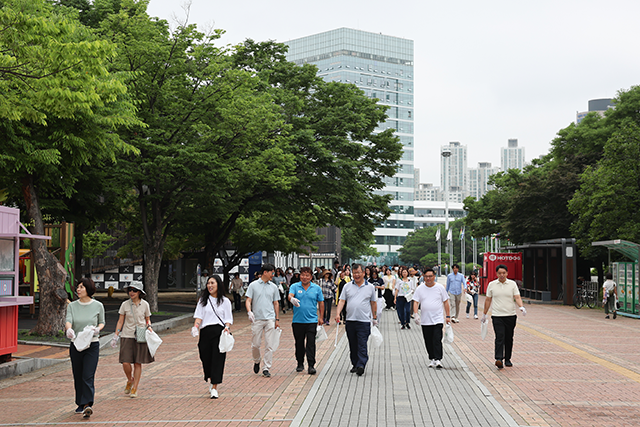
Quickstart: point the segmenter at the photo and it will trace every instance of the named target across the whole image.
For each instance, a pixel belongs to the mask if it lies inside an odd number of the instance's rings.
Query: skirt
[[[121,338],[120,342],[119,363],[125,363],[146,364],[154,362],[154,359],[151,355],[148,348],[147,343],[138,343],[135,338]]]

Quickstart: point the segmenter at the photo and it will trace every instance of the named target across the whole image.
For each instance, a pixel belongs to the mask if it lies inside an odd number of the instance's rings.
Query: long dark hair
[[[216,280],[217,286],[217,295],[213,296],[217,299],[217,305],[219,305],[223,302],[223,298],[225,294],[224,285],[219,275],[211,275],[207,280],[207,282],[212,279]],[[209,297],[211,295],[209,291],[207,286],[205,285],[204,289],[202,289],[202,295],[201,293],[200,303],[203,307],[207,305]]]

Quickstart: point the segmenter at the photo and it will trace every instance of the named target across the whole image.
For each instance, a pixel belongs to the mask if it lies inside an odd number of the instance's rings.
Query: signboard
[[[120,267],[108,270],[103,273],[92,274],[91,277],[95,284],[97,289],[107,289],[112,286],[115,289],[122,289],[127,287],[131,281],[143,281],[143,265],[134,265],[132,266],[120,266]]]

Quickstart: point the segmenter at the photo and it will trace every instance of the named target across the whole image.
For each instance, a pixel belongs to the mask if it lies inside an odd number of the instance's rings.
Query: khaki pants
[[[270,370],[273,359],[273,353],[277,347],[279,342],[278,332],[275,328],[275,320],[256,320],[252,325],[252,355],[255,363],[258,364],[261,362],[261,346],[263,334],[265,338],[265,350],[263,359],[264,363],[263,370]]]
[[[450,301],[449,299],[450,305],[451,318],[457,318],[459,313],[460,304],[462,299],[462,294],[455,295],[450,293],[449,292]]]

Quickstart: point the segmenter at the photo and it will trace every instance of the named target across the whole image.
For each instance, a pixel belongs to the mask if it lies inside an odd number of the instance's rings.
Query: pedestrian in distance
[[[451,309],[451,320],[454,324],[459,322],[460,304],[465,291],[465,277],[460,273],[458,264],[453,264],[451,273],[447,275],[446,289],[449,294]]]
[[[390,267],[385,267],[384,272],[383,280],[385,288],[384,292],[384,296],[386,304],[385,310],[395,309],[394,294],[396,280],[396,276],[392,274]]]
[[[154,361],[146,342],[138,342],[136,327],[144,327],[151,330],[150,314],[150,305],[142,297],[145,293],[143,289],[143,283],[139,281],[131,281],[127,289],[129,299],[123,302],[119,309],[119,319],[116,326],[116,330],[112,344],[113,348],[120,340],[119,361],[122,365],[127,381],[125,386],[124,393],[132,398],[138,397],[138,388],[142,371],[142,364],[148,364]]]
[[[409,277],[409,273],[407,267],[401,267],[399,271],[399,276],[396,280],[394,295],[394,303],[397,308],[397,312],[401,325],[401,329],[411,329],[410,322],[411,319],[410,314],[410,299],[408,299],[415,289],[413,282]]]
[[[234,273],[234,277],[231,281],[230,285],[230,289],[234,299],[234,311],[239,312],[241,311],[241,295],[240,293],[244,285],[239,273]]]
[[[526,310],[523,305],[519,290],[515,281],[508,279],[508,270],[505,265],[501,264],[496,267],[497,279],[489,283],[486,294],[483,316],[481,322],[484,323],[488,321],[487,314],[490,309],[492,313],[491,317],[493,325],[495,337],[495,364],[500,370],[505,366],[510,367],[514,365],[511,363],[513,344],[513,337],[517,319],[516,310],[516,304],[524,317],[526,314]]]
[[[429,368],[442,368],[443,348],[442,344],[443,334],[443,324],[450,325],[450,315],[449,296],[444,286],[436,282],[436,274],[434,270],[430,268],[426,268],[424,274],[424,284],[416,289],[413,299],[414,320],[422,329],[423,336],[430,361]]]
[[[329,326],[330,324],[332,307],[334,303],[337,287],[333,280],[332,276],[332,272],[328,270],[324,270],[322,279],[320,281],[320,286],[322,290],[324,298],[324,307],[323,320],[325,325]]]
[[[262,375],[267,378],[271,377],[270,369],[272,365],[274,349],[279,341],[280,326],[278,317],[280,296],[278,288],[271,280],[275,272],[275,267],[270,264],[264,264],[261,268],[259,278],[251,283],[247,290],[245,303],[249,319],[252,324],[252,354],[254,361],[253,370],[257,375],[260,371],[261,361],[263,361]],[[265,340],[265,346],[264,357],[261,356],[261,348],[263,335]]]
[[[346,303],[346,318],[345,327],[350,349],[350,358],[352,366],[350,372],[363,376],[368,359],[367,341],[371,331],[371,325],[377,326],[377,293],[375,288],[364,279],[364,271],[362,265],[354,264],[352,272],[353,280],[345,285],[339,297],[338,312],[335,319],[336,323],[340,323],[340,313]]]
[[[287,285],[287,281],[284,273],[281,268],[277,268],[274,276],[272,280],[278,288],[280,295],[280,307],[282,310],[282,312],[286,314],[286,303],[288,292],[289,285]]]
[[[465,290],[466,294],[470,296],[472,301],[467,301],[466,310],[466,318],[470,318],[470,308],[473,303],[474,310],[474,319],[479,319],[477,314],[478,310],[478,300],[479,284],[477,278],[476,273],[471,273],[468,277],[466,284]]]
[[[605,281],[603,284],[603,290],[605,314],[606,314],[605,318],[608,319],[610,318],[609,314],[612,313],[613,315],[613,319],[616,319],[617,315],[616,299],[617,295],[617,286],[613,279],[612,273],[607,273],[605,277]]]
[[[324,298],[322,290],[320,286],[311,282],[312,276],[312,271],[310,267],[302,267],[300,275],[301,281],[292,285],[289,289],[288,299],[293,305],[293,314],[292,327],[295,344],[295,355],[297,363],[296,372],[302,372],[304,369],[304,358],[306,354],[308,366],[308,373],[313,376],[316,372],[315,366],[316,362],[316,345],[315,341],[317,326],[325,323],[321,320],[324,312]]]
[[[103,304],[92,297],[96,289],[93,280],[86,278],[82,278],[76,288],[76,294],[79,299],[68,304],[65,325],[66,335],[72,342],[69,347],[69,352],[71,361],[75,392],[76,414],[82,414],[84,418],[88,418],[92,415],[95,395],[94,379],[99,357],[99,335],[105,324],[105,314]],[[89,347],[80,351],[76,348],[75,343],[77,336],[76,332],[81,333],[88,326],[93,333]]]
[[[199,356],[202,363],[205,382],[210,382],[209,387],[210,398],[215,399],[219,398],[218,385],[222,383],[226,358],[226,354],[219,351],[220,338],[223,332],[230,333],[230,328],[233,323],[232,307],[229,299],[224,296],[224,285],[219,275],[212,275],[209,279],[194,312],[194,324],[191,331],[193,337],[199,337],[198,344]]]

